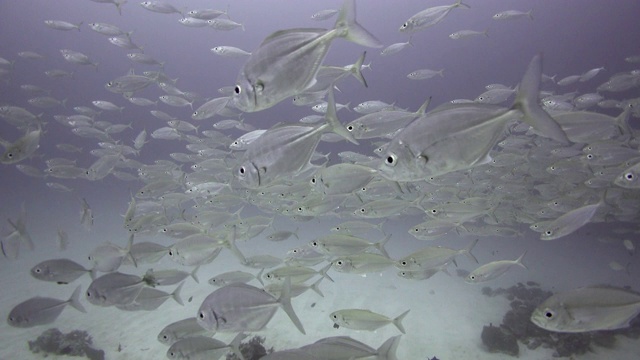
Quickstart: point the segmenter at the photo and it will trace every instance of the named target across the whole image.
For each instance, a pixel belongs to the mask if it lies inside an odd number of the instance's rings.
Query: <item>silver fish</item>
[[[177,321],[166,326],[161,330],[157,337],[158,341],[166,345],[170,345],[181,339],[202,335],[212,335],[213,333],[201,327],[195,317],[192,317]]]
[[[199,309],[196,317],[200,325],[207,330],[222,332],[253,331],[262,330],[271,319],[279,307],[283,309],[302,334],[306,333],[290,302],[290,281],[286,280],[280,298],[276,298],[260,289],[249,285],[240,283],[230,284],[216,290],[206,297]]]
[[[248,146],[235,172],[236,179],[245,187],[254,189],[270,185],[279,180],[288,179],[309,166],[309,161],[322,137],[325,132],[332,131],[354,143],[357,143],[337,118],[335,111],[335,102],[332,91],[329,91],[329,107],[325,116],[326,122],[320,125],[314,126],[299,124],[277,126],[268,130]]]
[[[243,333],[239,333],[234,338],[228,345],[219,340],[204,336],[197,336],[184,338],[177,341],[171,345],[166,354],[169,359],[176,360],[216,360],[220,358],[230,350],[234,352],[238,359],[245,360],[240,350],[240,342],[248,336]]]
[[[346,309],[332,312],[329,317],[336,325],[355,330],[363,330],[374,331],[381,327],[392,323],[395,326],[404,334],[406,334],[402,321],[409,312],[410,310],[405,311],[405,312],[393,319],[383,315],[368,310],[360,309]]]
[[[601,330],[612,330],[630,327],[629,323],[640,313],[640,295],[634,292],[625,289],[612,287],[598,287],[594,286],[575,289],[554,294],[535,309],[531,316],[531,321],[538,326],[546,330],[557,332],[577,333]]]
[[[61,313],[67,305],[70,305],[79,311],[86,313],[86,311],[79,300],[81,289],[79,285],[68,300],[60,300],[51,298],[35,297],[29,299],[15,306],[10,312],[7,319],[8,324],[14,327],[25,328],[52,323]]]
[[[30,273],[34,278],[45,281],[55,282],[59,284],[67,284],[75,280],[88,272],[93,278],[95,274],[92,270],[84,268],[83,266],[69,259],[53,259],[41,262],[34,266],[30,271]]]
[[[450,12],[452,10],[458,7],[462,7],[469,8],[469,6],[462,3],[462,0],[457,0],[455,4],[449,5],[431,7],[421,11],[410,17],[399,29],[400,32],[407,32],[411,33],[422,30],[437,24],[445,18]]]
[[[523,256],[524,257],[526,253],[525,251],[518,259],[512,261],[510,260],[504,260],[494,261],[483,265],[477,268],[470,273],[465,280],[468,283],[477,283],[491,280],[496,278],[506,273],[509,269],[515,265],[518,265],[526,269],[528,268],[522,263]]]
[[[148,276],[140,277],[135,275],[113,272],[101,276],[93,280],[86,292],[86,297],[89,302],[95,305],[102,306],[124,305],[132,303],[141,291],[144,285],[155,286],[154,278]]]
[[[351,41],[369,47],[377,47],[381,46],[379,41],[357,23],[355,17],[355,0],[345,0],[334,28],[330,30],[318,29],[294,29],[278,31],[266,38],[258,49],[254,50],[237,79],[233,100],[237,108],[245,112],[254,112],[269,108],[287,98],[302,92],[307,88],[314,84],[315,77],[332,41],[339,36]]]
[[[446,104],[417,119],[396,135],[386,149],[386,154],[381,160],[378,169],[382,176],[392,181],[419,181],[431,176],[441,175],[454,171],[472,168],[489,162],[488,152],[496,145],[508,123],[517,119],[524,113],[524,120],[546,136],[564,144],[570,143],[561,127],[538,105],[538,98],[542,58],[538,54],[532,60],[521,82],[516,100],[511,110],[485,104]]]

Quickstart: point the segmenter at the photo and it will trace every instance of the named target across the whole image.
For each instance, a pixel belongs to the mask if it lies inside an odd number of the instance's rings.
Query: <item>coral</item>
[[[491,324],[488,326],[484,326],[481,334],[481,338],[484,344],[490,352],[499,352],[514,356],[518,356],[519,352],[519,348],[516,336],[502,326],[496,327]]]
[[[246,342],[242,342],[240,345],[240,350],[245,360],[258,360],[264,356],[274,351],[273,347],[267,350],[264,346],[265,337],[255,336]],[[239,360],[237,356],[232,353],[228,353],[226,359],[227,360]]]
[[[43,352],[46,357],[49,354],[75,356],[85,356],[92,360],[104,360],[104,351],[95,349],[91,346],[92,342],[91,336],[85,331],[75,330],[67,334],[64,334],[56,328],[45,330],[35,341],[28,341],[29,348],[31,352],[36,353]]]

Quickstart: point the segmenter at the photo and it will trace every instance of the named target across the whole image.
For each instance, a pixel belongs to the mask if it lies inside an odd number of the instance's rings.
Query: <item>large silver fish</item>
[[[8,324],[14,327],[25,328],[52,323],[61,313],[68,304],[80,311],[87,312],[79,301],[80,289],[79,285],[68,300],[61,300],[50,298],[38,297],[34,297],[23,302],[15,306],[11,311],[7,319]]]
[[[393,181],[417,181],[459,170],[469,169],[490,162],[489,152],[503,135],[504,130],[509,123],[518,119],[523,115],[525,121],[544,136],[565,144],[570,143],[561,127],[538,105],[539,84],[541,79],[542,61],[541,55],[537,55],[532,60],[519,86],[518,94],[514,105],[509,109],[487,104],[449,104],[442,106],[415,120],[395,136],[389,144],[378,168],[382,176]]]
[[[336,117],[334,93],[329,90],[329,104],[325,116],[326,122],[317,126],[311,126],[303,124],[296,124],[277,126],[268,130],[250,144],[244,154],[240,165],[236,168],[235,176],[243,186],[253,189],[270,185],[279,180],[289,179],[310,166],[310,159],[324,133],[331,131],[336,133],[354,143],[357,143]]]
[[[276,298],[259,288],[241,283],[235,283],[227,285],[216,290],[206,297],[200,307],[196,316],[200,325],[207,330],[222,332],[258,331],[264,328],[280,306],[284,310],[301,333],[306,333],[290,302],[290,282],[287,278],[280,298]]]
[[[34,278],[45,281],[55,282],[59,284],[67,284],[75,280],[85,274],[89,272],[93,279],[95,275],[95,271],[90,270],[71,260],[67,259],[51,259],[39,263],[32,268],[30,272]]]
[[[355,15],[355,0],[346,0],[341,8],[339,16],[333,29],[300,28],[277,31],[266,38],[258,49],[254,50],[237,79],[233,99],[236,107],[245,112],[254,112],[269,108],[287,98],[302,92],[315,83],[315,77],[318,70],[329,49],[331,42],[336,38],[341,37],[364,46],[373,47],[380,47],[381,43],[365,29],[356,22]]]
[[[640,312],[640,294],[624,289],[612,287],[583,287],[555,294],[546,300],[535,309],[531,316],[531,321],[538,326],[549,331],[575,333],[599,330],[614,330],[628,327],[631,320],[635,318]]]

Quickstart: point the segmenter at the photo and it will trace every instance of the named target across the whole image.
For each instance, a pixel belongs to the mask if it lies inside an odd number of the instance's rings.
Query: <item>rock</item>
[[[496,327],[491,324],[488,326],[484,326],[481,335],[482,340],[489,352],[498,352],[507,354],[513,356],[517,356],[519,353],[519,348],[516,337],[509,331],[500,327]]]

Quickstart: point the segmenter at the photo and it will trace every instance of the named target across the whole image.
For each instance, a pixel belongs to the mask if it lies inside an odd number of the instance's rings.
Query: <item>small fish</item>
[[[210,284],[219,287],[234,283],[247,283],[255,279],[259,281],[263,286],[262,277],[262,270],[256,275],[241,271],[233,271],[220,274],[209,279],[208,282]]]
[[[504,260],[494,261],[483,265],[474,270],[469,274],[465,280],[468,283],[477,283],[492,280],[502,275],[508,271],[513,265],[518,265],[526,269],[528,269],[522,262],[523,257],[525,256],[526,252],[525,252],[517,259],[512,261],[510,260]]]
[[[41,126],[34,130],[28,130],[25,135],[15,141],[12,144],[1,139],[0,144],[6,149],[0,158],[0,163],[7,164],[11,164],[19,162],[31,157],[40,146],[40,140],[43,132]]]
[[[488,29],[483,31],[465,30],[461,30],[453,33],[449,35],[450,38],[456,40],[468,38],[481,36],[488,37]]]
[[[15,306],[10,312],[8,316],[7,321],[10,326],[21,328],[27,328],[35,326],[49,324],[55,321],[67,305],[70,305],[79,311],[86,313],[85,309],[78,299],[82,291],[79,285],[68,300],[60,300],[51,298],[35,297],[29,299]]]
[[[80,31],[80,27],[83,23],[82,21],[77,24],[70,23],[65,21],[55,20],[45,20],[44,22],[46,26],[47,26],[53,29],[66,31],[71,30],[75,30],[73,29]]]
[[[251,53],[236,47],[228,46],[217,46],[211,49],[211,51],[215,54],[220,56],[231,57],[238,57],[249,56],[252,54]]]
[[[417,13],[412,16],[400,27],[398,31],[411,33],[422,30],[435,25],[442,21],[452,10],[459,7],[470,8],[468,5],[462,3],[462,0],[457,0],[455,4],[450,5],[438,6],[428,8]]]
[[[438,70],[439,71],[427,69],[420,69],[412,72],[407,75],[407,79],[408,78],[412,80],[423,80],[432,78],[437,75],[441,76],[439,77],[444,77],[443,73],[444,69]]]
[[[322,10],[315,13],[310,18],[316,21],[320,21],[327,20],[334,16],[338,13],[338,10],[334,9],[325,9],[327,10]]]
[[[600,201],[599,203],[587,205],[577,208],[565,213],[548,224],[544,227],[540,237],[543,240],[554,240],[572,233],[589,222],[601,205]]]
[[[623,239],[623,246],[626,248],[630,255],[634,255],[635,251],[635,247],[634,243],[630,240],[629,239],[625,239],[624,241]]]
[[[640,312],[640,295],[627,289],[612,287],[604,287],[594,286],[574,289],[554,294],[535,309],[531,316],[531,322],[544,329],[555,332],[578,333],[602,330],[615,330],[629,327],[630,323]]]
[[[521,18],[528,18],[533,21],[532,10],[525,12],[520,11],[516,10],[508,10],[498,13],[497,13],[491,17],[495,20],[513,20]]]
[[[401,42],[392,44],[387,47],[381,51],[380,55],[385,56],[395,54],[403,50],[408,47],[413,45],[411,42],[411,36],[407,42]]]
[[[404,334],[406,334],[402,321],[409,312],[409,309],[394,319],[389,318],[386,316],[368,310],[358,309],[345,309],[331,313],[330,318],[336,325],[355,330],[363,330],[374,331],[383,326],[390,324],[394,325]]]

